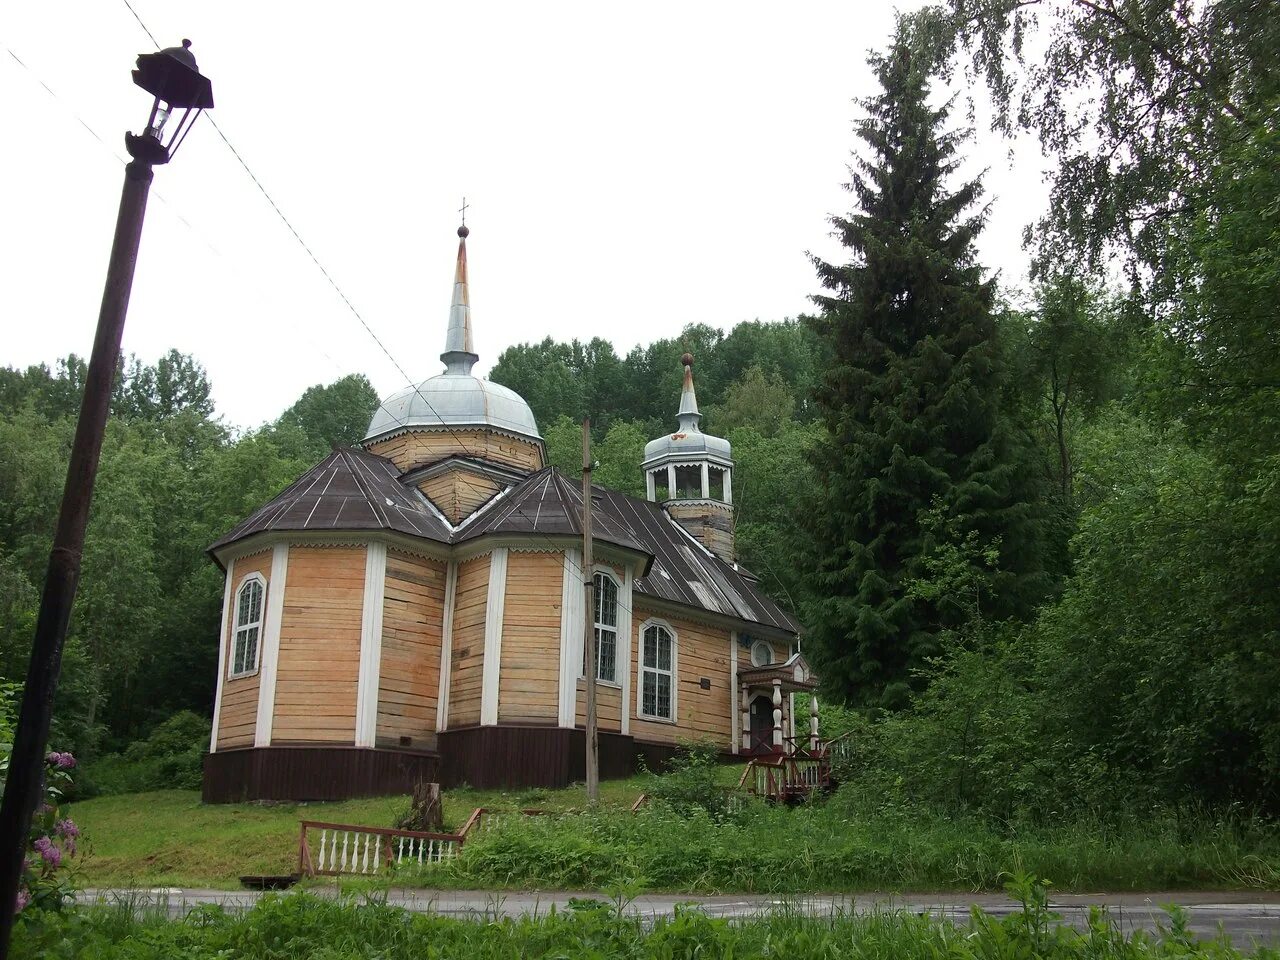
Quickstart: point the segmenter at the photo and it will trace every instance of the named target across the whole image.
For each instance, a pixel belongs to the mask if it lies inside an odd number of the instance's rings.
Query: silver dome
[[[647,443],[645,448],[644,461],[646,465],[657,460],[670,457],[679,458],[703,458],[727,461],[731,461],[731,445],[729,440],[695,431],[680,432],[658,438]]]
[[[542,440],[533,413],[524,399],[508,388],[467,374],[445,373],[427,380],[417,386],[404,389],[385,400],[374,414],[365,438],[366,442],[407,427],[490,427],[537,440]]]

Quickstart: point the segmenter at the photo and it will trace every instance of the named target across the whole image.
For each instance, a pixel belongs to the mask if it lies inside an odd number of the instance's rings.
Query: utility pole
[[[131,160],[127,165],[95,337],[46,575],[0,809],[0,960],[7,957],[32,817],[43,788],[47,741],[67,630],[78,585],[86,529],[138,253],[153,166],[167,163],[202,110],[213,106],[210,82],[198,72],[188,39],[181,46],[139,56],[132,80],[155,97],[144,135],[124,137]],[[170,124],[170,116],[177,110],[186,111]]]
[[[585,647],[586,709],[585,739],[586,743],[586,783],[588,804],[593,807],[599,802],[599,784],[596,663],[595,608],[591,514],[592,506],[591,483],[592,462],[590,455],[590,419],[583,418],[583,466],[582,485],[583,507],[582,521],[583,535],[583,568],[585,595],[585,618],[584,641]]]

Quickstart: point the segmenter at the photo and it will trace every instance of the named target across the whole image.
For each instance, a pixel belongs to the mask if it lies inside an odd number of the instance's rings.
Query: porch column
[[[741,687],[740,711],[741,721],[741,749],[743,753],[749,753],[752,747],[751,740],[750,718],[749,711],[748,686],[744,683]]]
[[[816,692],[810,694],[810,741],[811,749],[816,752],[820,746],[819,734],[818,699]]]
[[[783,720],[781,678],[774,678],[773,683],[772,699],[773,707],[773,746],[775,754],[783,752]]]

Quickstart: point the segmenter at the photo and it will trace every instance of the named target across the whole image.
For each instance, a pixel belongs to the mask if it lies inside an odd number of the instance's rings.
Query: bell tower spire
[[[440,358],[446,365],[446,375],[469,376],[479,356],[474,352],[469,303],[466,246],[466,239],[470,234],[464,220],[457,232],[459,239],[452,301],[450,310],[445,349]],[[465,219],[465,201],[463,215]]]
[[[647,499],[661,504],[671,518],[682,526],[709,550],[728,562],[733,563],[735,549],[731,478],[734,464],[729,440],[702,433],[693,377],[694,356],[686,352],[680,359],[684,372],[678,412],[678,431],[647,443],[642,468],[645,474]]]

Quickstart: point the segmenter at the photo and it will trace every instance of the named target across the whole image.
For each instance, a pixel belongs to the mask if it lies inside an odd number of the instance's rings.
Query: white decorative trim
[[[623,736],[630,734],[631,712],[628,708],[630,697],[632,669],[632,615],[631,611],[634,576],[634,567],[627,565],[625,571],[622,595],[619,599],[618,626],[619,648],[617,654],[617,661],[621,667],[622,677],[621,682],[620,731]]]
[[[572,728],[576,726],[577,681],[582,659],[582,639],[584,631],[584,614],[583,607],[585,596],[581,574],[581,556],[576,550],[568,549],[563,554],[559,680],[558,687],[558,723],[560,727]]]
[[[738,631],[731,631],[729,636],[730,660],[731,719],[730,724],[730,752],[736,755],[739,751],[741,738],[740,723],[740,694],[738,676]]]
[[[267,604],[260,656],[259,690],[254,747],[270,745],[272,732],[281,629],[284,606],[289,548],[287,544],[278,544],[273,547],[271,573],[268,585]]]
[[[670,622],[660,618],[650,617],[643,622],[637,632],[638,642],[636,700],[636,718],[648,722],[653,722],[678,724],[678,654],[679,650],[678,633]],[[645,669],[643,640],[644,632],[651,626],[660,626],[668,631],[672,639],[671,672],[671,714],[670,718],[645,714],[643,710],[643,673]]]
[[[499,681],[501,669],[501,647],[507,567],[507,547],[496,547],[491,556],[486,606],[484,658],[482,670],[482,691],[480,725],[496,725],[498,720]]]
[[[231,659],[225,666],[227,680],[245,679],[258,674],[261,662],[263,641],[266,622],[266,603],[268,591],[268,583],[259,572],[255,571],[245,575],[236,586],[232,596],[232,609],[230,647]],[[254,654],[254,661],[252,667],[237,673],[233,672],[233,665],[235,657],[235,639],[238,632],[245,627],[253,626],[252,622],[243,625],[238,622],[239,597],[247,584],[252,581],[260,584],[263,593],[260,617],[257,623],[259,634]]]
[[[453,623],[455,611],[458,574],[458,562],[449,560],[446,567],[446,580],[443,609],[440,670],[436,728],[439,733],[448,729],[448,718],[451,681]]]
[[[228,629],[233,591],[232,586],[234,574],[234,560],[228,562],[225,575],[223,605],[222,609],[215,697],[209,753],[216,753],[225,674],[229,647]]]
[[[387,553],[385,543],[370,542],[367,547],[362,611],[359,664],[355,718],[355,745],[359,747],[375,747],[380,681],[380,670]]]

